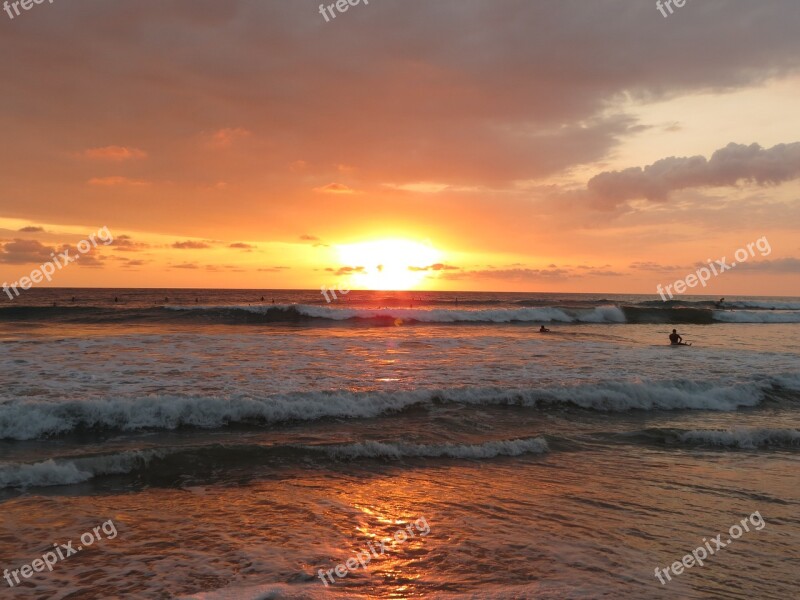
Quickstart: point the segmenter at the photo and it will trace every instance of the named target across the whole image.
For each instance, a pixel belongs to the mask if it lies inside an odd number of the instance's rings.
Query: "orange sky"
[[[4,85],[0,101],[0,281],[16,282],[52,255],[106,226],[115,238],[40,286],[313,288],[328,286],[467,290],[655,293],[655,286],[681,279],[708,259],[718,259],[766,235],[772,251],[710,281],[708,294],[800,295],[800,118],[796,106],[800,90],[800,15],[793,0],[734,4],[715,0],[687,6],[665,20],[652,4],[611,0],[488,0],[465,3],[411,0],[362,3],[326,23],[314,2],[255,0],[104,3],[96,0],[42,4],[12,20],[0,12],[0,74]]]

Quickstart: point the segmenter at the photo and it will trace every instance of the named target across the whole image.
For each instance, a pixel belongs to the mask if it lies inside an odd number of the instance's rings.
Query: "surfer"
[[[724,302],[725,302],[725,298],[723,296],[716,304],[716,306],[719,308],[723,308]]]
[[[671,345],[679,345],[690,346],[690,344],[684,342],[682,337],[677,333],[676,329],[673,329],[671,334],[669,336],[670,341]]]
[[[542,333],[547,333],[551,331],[543,325],[540,328],[539,332]]]

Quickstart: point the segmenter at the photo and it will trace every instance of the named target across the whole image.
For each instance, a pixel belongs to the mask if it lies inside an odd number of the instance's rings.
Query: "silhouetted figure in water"
[[[274,306],[275,303],[275,301],[274,297],[271,301],[271,302]]]
[[[115,296],[114,298],[114,302],[116,303],[120,300],[117,299],[119,298]]]
[[[264,296],[261,297],[261,302],[264,302],[265,300]]]
[[[540,328],[539,332],[542,333],[547,333],[551,331],[543,325]]]
[[[716,304],[716,306],[719,308],[723,308],[724,302],[725,302],[725,298],[723,296]]]
[[[691,344],[684,342],[682,337],[677,333],[676,329],[673,329],[671,334],[669,336],[670,341],[671,345],[677,345],[690,346]]]
[[[77,300],[76,299],[74,295],[71,299],[71,300],[73,303]]]

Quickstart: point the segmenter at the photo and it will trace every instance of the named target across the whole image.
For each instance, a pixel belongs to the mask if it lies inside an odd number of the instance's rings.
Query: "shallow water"
[[[352,293],[345,302],[323,304],[311,292],[87,291],[72,304],[73,291],[42,291],[27,304],[0,307],[0,559],[0,568],[12,571],[111,519],[118,532],[12,587],[0,579],[5,593],[21,598],[643,598],[787,598],[798,590],[800,474],[800,395],[798,299],[728,298],[732,311],[719,311],[707,297],[664,306],[645,297]],[[765,524],[662,586],[653,572],[672,563],[757,511]],[[416,534],[326,587],[318,576],[408,525]],[[673,325],[695,344],[690,348],[664,345]],[[412,526],[422,517],[431,530],[424,536]],[[551,334],[536,332],[546,322]]]

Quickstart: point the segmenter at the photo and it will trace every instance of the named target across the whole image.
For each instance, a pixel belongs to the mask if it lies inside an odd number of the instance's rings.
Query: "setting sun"
[[[397,239],[387,239],[337,246],[338,256],[343,267],[341,271],[349,273],[348,283],[351,289],[394,290],[408,290],[416,287],[424,280],[428,273],[428,267],[440,260],[442,253],[431,246],[416,241]]]

